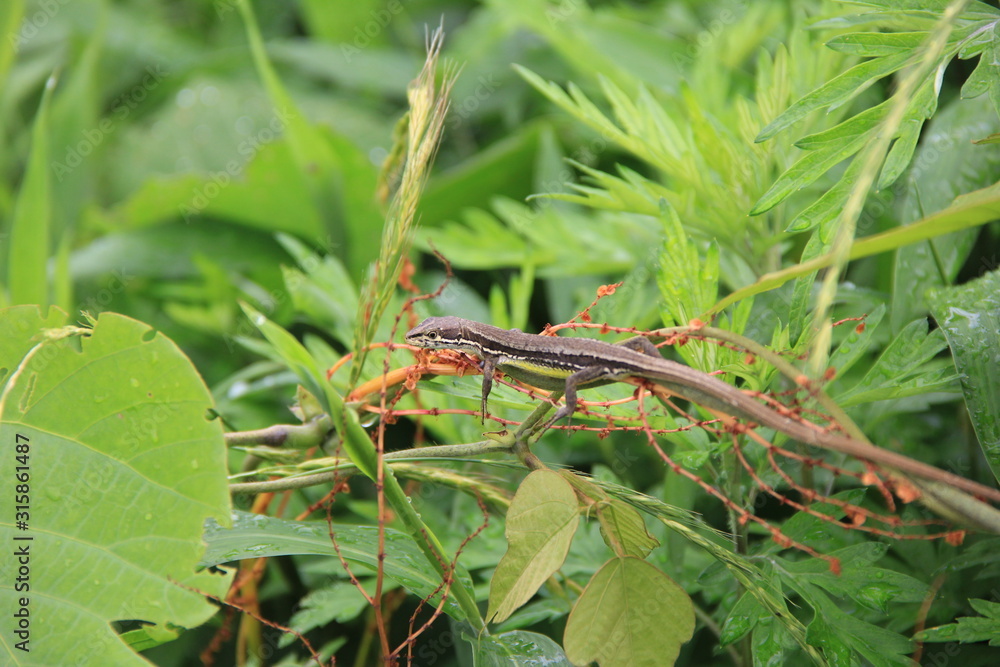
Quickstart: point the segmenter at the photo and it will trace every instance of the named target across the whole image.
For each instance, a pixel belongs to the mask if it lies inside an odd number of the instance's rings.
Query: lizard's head
[[[426,348],[461,348],[463,337],[463,319],[446,315],[445,317],[429,317],[411,330],[405,336],[405,341],[414,346]]]

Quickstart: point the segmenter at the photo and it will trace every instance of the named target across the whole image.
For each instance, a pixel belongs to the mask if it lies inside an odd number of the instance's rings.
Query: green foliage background
[[[5,310],[1,455],[10,466],[13,432],[28,423],[31,363],[72,352],[79,329],[40,339],[41,329],[97,321],[94,333],[116,354],[154,340],[143,322],[182,350],[159,375],[141,354],[134,377],[103,372],[88,392],[69,392],[72,373],[50,376],[67,409],[34,425],[68,442],[103,447],[93,432],[62,432],[69,415],[87,416],[98,396],[142,406],[142,390],[188,406],[142,437],[176,446],[188,436],[172,430],[183,417],[222,459],[218,424],[200,416],[210,406],[230,431],[296,421],[288,409],[303,384],[333,418],[343,414],[350,372],[323,383],[322,372],[355,346],[360,299],[379,253],[385,215],[380,167],[394,157],[394,127],[407,108],[406,89],[423,64],[427,26],[445,26],[445,59],[461,67],[435,168],[419,206],[414,282],[430,292],[444,277],[432,247],[448,258],[457,275],[437,300],[417,306],[419,314],[453,314],[529,331],[574,317],[604,283],[626,283],[592,310],[593,320],[647,329],[705,318],[785,354],[814,377],[838,370],[827,390],[873,442],[991,484],[1000,470],[1000,339],[999,214],[1000,12],[986,3],[921,0],[792,3],[379,0],[281,3],[124,1],[58,2],[3,2],[0,59],[0,306],[54,305],[63,311]],[[547,435],[535,450],[543,459],[590,472],[610,495],[640,510],[661,545],[646,558],[692,597],[699,623],[676,664],[911,664],[996,664],[1000,649],[998,538],[974,533],[961,545],[875,538],[790,512],[742,477],[726,445],[695,429],[667,438],[676,461],[810,546],[845,563],[841,576],[734,521],[718,503],[669,470],[634,433]],[[375,664],[370,608],[332,557],[326,528],[264,525],[241,513],[228,530],[218,489],[193,490],[211,547],[202,566],[279,554],[259,590],[264,617],[300,630],[340,664]],[[499,463],[457,461],[446,464],[398,464],[416,511],[391,525],[389,584],[401,604],[389,627],[398,643],[420,598],[435,593],[432,534],[451,555],[484,521],[474,496],[490,499],[495,516],[461,554],[458,584],[485,612],[489,580],[506,547],[501,513],[524,471]],[[417,665],[531,664],[530,659],[557,660],[571,604],[609,556],[596,524],[579,529],[558,577],[488,636],[477,636],[474,614],[455,597],[414,647]],[[223,616],[197,627],[199,610],[147,611],[170,598],[161,588],[118,583],[115,596],[132,591],[144,603],[94,610],[92,620],[111,621],[158,666],[193,665]],[[160,517],[164,538],[197,545],[198,535],[164,519],[188,511],[117,481],[99,517],[82,517],[81,535],[103,544],[99,522],[121,515],[131,529]],[[373,587],[375,493],[360,474],[332,509],[366,587]],[[684,362],[765,391],[777,374],[726,347],[692,344],[675,351]],[[428,383],[420,407],[477,408],[477,377]],[[460,414],[421,422],[433,441],[456,444],[481,440],[481,423]],[[293,638],[267,630],[262,637],[268,664],[307,664],[307,654]],[[86,629],[61,629],[36,613],[34,642],[73,649]],[[373,470],[357,415],[337,426],[360,471]],[[498,387],[489,404],[497,414],[520,421],[533,406],[522,394]],[[816,471],[816,485],[860,505],[879,506],[878,496]],[[36,503],[55,503],[72,478],[36,478]],[[388,340],[405,295],[396,290],[372,338]],[[401,420],[385,434],[390,450],[414,445],[414,421]],[[166,481],[193,460],[187,451],[154,461]],[[324,492],[296,491],[284,516],[292,517]],[[777,487],[782,483],[759,452],[751,462]],[[359,379],[380,375],[383,356],[372,354]],[[621,398],[631,387],[592,390],[590,398]],[[234,447],[227,463],[235,475],[248,454]],[[56,597],[73,582],[39,580]],[[864,330],[829,323],[865,315]],[[312,470],[315,465],[295,460],[274,472]],[[682,426],[684,421],[656,414],[654,427]],[[162,622],[162,635],[127,621]],[[132,469],[129,456],[112,453],[116,467]],[[239,662],[228,645],[216,664]],[[4,645],[15,664],[36,664]],[[394,353],[392,367],[412,363],[408,354]],[[58,471],[51,451],[36,464]]]

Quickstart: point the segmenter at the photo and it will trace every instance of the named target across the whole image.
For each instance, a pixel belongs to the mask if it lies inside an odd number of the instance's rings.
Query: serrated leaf
[[[761,616],[763,609],[754,595],[748,592],[743,594],[739,601],[734,605],[723,624],[719,641],[721,646],[727,646],[743,637],[755,627]]]
[[[909,165],[917,144],[923,124],[923,119],[915,120],[904,120],[900,126],[899,134],[894,141],[885,161],[876,188],[881,190],[892,185]]]
[[[759,622],[750,638],[754,665],[776,666],[786,664],[786,653],[790,643],[787,628],[770,617],[766,617]]]
[[[829,106],[840,105],[863,90],[876,80],[901,69],[912,55],[909,51],[865,61],[849,69],[797,101],[765,127],[754,140],[759,143],[767,140],[815,110]]]
[[[941,333],[937,330],[929,332],[926,320],[915,320],[905,327],[888,345],[867,373],[854,387],[835,398],[842,408],[875,400],[883,400],[945,389],[956,379],[948,364],[940,364],[932,359],[947,346]]]
[[[820,233],[816,239],[823,244],[829,244],[838,228],[834,223],[838,218],[863,166],[863,162],[859,160],[853,160],[836,183],[832,186],[812,204],[798,214],[789,224],[785,230],[788,233],[797,233],[820,227]]]
[[[1000,183],[957,196],[952,204],[912,224],[856,240],[848,254],[851,260],[870,256],[957,231],[971,228],[996,219],[1000,217]],[[808,274],[831,265],[833,255],[827,254],[808,261],[803,261],[793,267],[765,275],[752,285],[737,290],[718,302],[702,315],[707,316],[719,312],[726,307],[750,296],[775,288],[796,277]]]
[[[203,522],[209,517],[228,522],[230,500],[226,480],[226,453],[220,422],[205,419],[213,400],[195,368],[174,343],[142,322],[104,312],[88,337],[73,329],[50,334],[28,351],[22,345],[5,343],[0,367],[12,369],[0,401],[0,455],[12,464],[21,453],[29,473],[30,498],[26,530],[0,523],[0,532],[6,544],[30,547],[31,593],[0,587],[0,601],[13,613],[21,596],[29,598],[34,623],[29,652],[16,651],[9,641],[0,652],[5,665],[63,665],[83,662],[117,666],[149,664],[127,647],[111,626],[112,621],[135,620],[195,628],[217,611],[200,592],[223,597],[232,577],[194,571],[204,547],[201,540]],[[29,340],[44,323],[33,307],[0,310],[0,328]],[[16,444],[28,444],[27,451],[17,452]]]
[[[925,642],[989,642],[989,646],[1000,646],[1000,603],[981,599],[969,599],[971,606],[982,616],[974,617],[965,616],[957,618],[955,623],[928,629],[918,634],[916,639]]]
[[[884,120],[890,108],[890,101],[885,101],[843,121],[832,127],[802,138],[795,142],[796,147],[806,150],[819,150],[825,148],[842,146],[846,140],[853,139],[867,135],[878,127]]]
[[[751,215],[758,215],[769,210],[788,197],[815,181],[834,166],[862,149],[868,141],[868,134],[861,134],[840,142],[833,142],[821,148],[809,152],[785,171],[754,205],[749,213]]]
[[[875,563],[884,556],[888,547],[881,543],[865,543],[836,550],[828,555],[839,559],[843,567],[839,574],[831,574],[827,562],[816,559],[789,563],[788,571],[807,577],[810,584],[818,586],[841,599],[851,599],[863,606],[887,614],[889,602],[920,602],[928,593],[928,585],[914,578],[890,569],[875,567]]]
[[[880,303],[875,309],[864,318],[864,329],[860,333],[855,326],[851,331],[840,343],[830,358],[830,366],[836,369],[837,377],[844,377],[855,364],[871,348],[873,336],[885,315],[886,307],[884,303]]]
[[[826,45],[834,50],[854,55],[867,57],[884,56],[911,51],[921,46],[929,33],[925,31],[913,32],[858,32],[839,35],[828,41]]]
[[[502,622],[535,594],[540,586],[562,565],[579,522],[578,502],[572,486],[557,473],[547,470],[538,470],[533,472],[522,482],[511,503],[506,520],[507,551],[500,561],[491,581],[487,619],[492,622]]]
[[[695,621],[693,605],[687,593],[670,578],[651,564],[633,557],[611,559],[595,574],[582,593],[568,619],[564,637],[566,655],[574,665],[588,665],[596,660],[603,667],[639,667],[645,665],[673,665],[682,646],[693,634]]]
[[[960,374],[963,391],[970,418],[985,456],[996,478],[1000,479],[1000,406],[1000,376],[997,372],[997,360],[1000,356],[1000,304],[997,297],[1000,292],[1000,272],[992,271],[977,279],[960,286],[930,291],[929,299],[932,312],[948,341],[957,368]]]
[[[356,585],[350,582],[340,581],[331,585],[313,590],[303,598],[288,624],[291,629],[303,634],[332,622],[345,623],[354,619],[366,609],[370,608],[370,604],[361,593]],[[375,583],[373,578],[359,579],[368,596],[374,593]],[[279,641],[279,647],[287,646],[298,640],[293,633],[285,633]],[[383,587],[383,593],[398,587],[395,581],[385,581]]]
[[[975,98],[987,92],[997,81],[999,68],[986,57],[981,56],[976,67],[961,88],[961,97],[964,99],[970,99]]]
[[[912,662],[908,655],[913,649],[912,641],[897,633],[864,621],[854,615],[846,613],[824,595],[817,595],[814,587],[807,585],[798,588],[817,612],[807,630],[807,637],[811,644],[821,648],[832,664],[852,665],[857,664],[870,664],[875,667],[910,666]],[[861,662],[859,656],[865,658]]]
[[[909,165],[917,144],[925,120],[932,117],[937,109],[938,80],[935,75],[920,85],[909,102],[900,125],[897,131],[895,140],[885,159],[876,187],[880,190],[890,187]]]

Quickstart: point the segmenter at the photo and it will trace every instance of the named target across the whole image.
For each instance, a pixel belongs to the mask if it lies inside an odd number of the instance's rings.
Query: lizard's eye
[[[427,340],[434,341],[438,340],[439,336],[438,332],[432,331],[428,331],[426,335]]]

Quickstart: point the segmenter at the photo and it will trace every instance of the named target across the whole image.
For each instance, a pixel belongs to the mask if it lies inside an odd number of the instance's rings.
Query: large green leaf
[[[572,486],[557,473],[547,470],[537,470],[525,478],[514,497],[507,514],[506,533],[509,545],[495,572],[491,585],[487,617],[489,621],[501,622],[534,595],[542,584],[562,565],[579,522],[578,503]]]
[[[38,305],[17,306],[0,311],[0,352],[0,391],[4,387],[11,377],[21,359],[39,342],[45,329],[55,328],[64,324],[67,316],[57,308],[49,308],[47,314],[43,316]]]
[[[200,538],[206,518],[228,521],[229,499],[221,425],[205,418],[213,400],[197,372],[175,344],[146,325],[116,314],[103,314],[90,334],[79,338],[80,329],[39,331],[46,324],[34,307],[0,310],[0,330],[18,333],[13,345],[5,339],[0,366],[12,370],[0,400],[0,451],[6,480],[18,480],[23,514],[8,513],[0,524],[0,537],[10,548],[25,547],[28,590],[13,590],[14,578],[8,576],[0,590],[0,602],[11,612],[26,605],[30,613],[29,653],[4,642],[3,664],[48,666],[72,664],[147,665],[112,631],[112,621],[128,620],[184,627],[199,626],[216,611],[197,590],[222,597],[231,577],[195,571],[204,546]],[[42,340],[25,353],[25,341],[39,334]]]
[[[995,476],[1000,480],[1000,376],[997,372],[997,360],[1000,355],[1000,274],[994,271],[962,286],[930,291],[929,298],[932,312],[947,339],[960,375],[967,408],[981,446]]]
[[[330,536],[330,529],[325,522],[297,522],[237,511],[233,515],[233,525],[229,529],[211,521],[206,525],[205,536],[208,547],[201,565],[208,566],[244,559],[299,554],[332,556],[331,568],[341,572],[341,564],[336,560],[337,552]],[[418,596],[439,601],[441,577],[429,563],[412,538],[398,530],[387,528],[385,536],[385,574]],[[350,563],[363,566],[366,572],[374,572],[378,565],[378,529],[374,526],[347,526],[333,525],[333,532],[341,556]],[[453,596],[448,596],[444,610],[459,621],[465,619],[465,615]],[[471,578],[463,568],[458,568],[457,575],[467,587],[471,588]]]
[[[647,665],[672,665],[678,656],[681,645],[693,636],[695,620],[693,605],[687,593],[665,574],[649,563],[633,557],[611,559],[595,574],[578,600],[567,622],[564,640],[565,653],[575,665],[587,665],[596,660],[603,667],[639,667]]]

